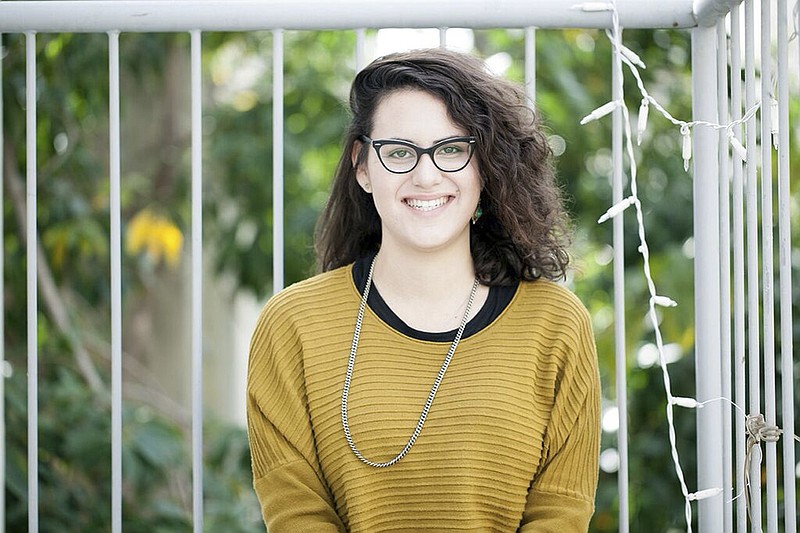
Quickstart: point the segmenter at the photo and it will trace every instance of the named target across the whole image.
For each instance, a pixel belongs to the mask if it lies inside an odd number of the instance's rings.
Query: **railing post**
[[[202,65],[201,61],[202,41],[200,31],[194,30],[190,32],[191,44],[191,203],[191,261],[192,265],[191,288],[191,314],[192,408],[192,444],[193,532],[199,533],[203,532],[203,399],[203,352],[202,323],[203,287],[202,202]]]
[[[36,116],[37,110],[36,69],[36,32],[27,32],[26,37],[26,202],[26,251],[27,323],[28,421],[27,429],[28,435],[28,515],[29,533],[38,533],[38,357],[38,305],[37,260],[38,239],[37,232],[37,141]]]
[[[619,455],[619,467],[617,473],[617,485],[619,512],[619,533],[629,533],[628,435],[627,424],[628,419],[627,396],[627,357],[625,311],[625,271],[624,236],[624,211],[612,219],[614,310],[615,379],[615,395],[619,421],[617,432],[617,448]],[[624,138],[623,133],[624,118],[622,108],[617,107],[613,113],[612,120],[612,205],[618,205],[623,199],[624,178],[623,161]],[[622,61],[621,54],[617,49],[612,56],[612,99],[619,102],[623,99]]]
[[[762,254],[761,260],[762,274],[763,358],[763,372],[764,416],[767,426],[776,426],[775,338],[774,299],[773,216],[773,180],[772,163],[773,149],[771,112],[773,97],[772,93],[771,6],[772,0],[761,0],[760,56],[761,106],[760,110],[761,122],[761,232]],[[766,495],[767,533],[778,533],[777,442],[767,440],[764,444],[766,462]]]
[[[273,33],[273,292],[277,294],[284,286],[284,39],[283,29],[275,29]]]
[[[733,346],[734,402],[741,407],[746,404],[745,369],[745,307],[746,303],[744,269],[745,259],[744,236],[744,168],[742,159],[736,156],[733,161],[732,174],[733,252],[733,320],[734,324]],[[740,6],[734,6],[731,11],[730,68],[731,119],[735,121],[742,119],[741,47]],[[736,416],[735,437],[736,448],[735,471],[735,494],[741,493],[745,486],[744,472],[746,455],[745,450],[745,421],[743,416]],[[736,506],[735,532],[744,533],[747,527],[747,520],[745,498],[737,498]],[[732,133],[737,141],[742,142],[742,125],[734,127]]]
[[[109,200],[110,222],[111,336],[112,422],[112,533],[121,533],[122,529],[122,300],[121,277],[121,141],[119,41],[119,31],[109,31],[109,43],[109,175],[110,179]]]
[[[758,182],[758,150],[757,135],[758,123],[755,114],[746,121],[746,172],[745,177],[746,235],[747,325],[747,339],[748,345],[746,353],[748,380],[747,386],[748,412],[754,415],[761,412],[761,361],[759,291],[760,282],[758,272],[759,257],[758,216],[757,188]],[[744,4],[745,50],[745,109],[752,109],[757,103],[756,89],[755,28],[754,0],[746,0]],[[751,531],[760,533],[762,522],[761,469],[762,459],[760,446],[752,447],[749,465],[749,486],[744,487],[749,493],[748,513]]]
[[[528,97],[531,108],[535,110],[536,88],[536,29],[533,27],[527,27],[525,30],[524,44],[525,70],[525,83],[526,93]]]
[[[356,74],[362,70],[366,65],[366,56],[365,52],[366,44],[366,28],[360,28],[356,30],[355,64],[355,72]]]
[[[783,442],[783,462],[784,532],[789,533],[797,533],[797,510],[794,441],[791,435],[795,426],[794,401],[794,372],[792,326],[792,271],[791,258],[792,252],[791,241],[790,152],[789,96],[788,49],[788,13],[786,0],[777,0],[777,67],[779,120],[778,125],[778,197],[780,304],[781,374],[782,409],[781,424],[784,429]],[[796,14],[800,17],[800,11]]]
[[[729,177],[732,172],[726,130],[720,129],[718,133],[718,156],[720,173],[719,188],[720,210],[720,287],[721,367],[721,385],[722,397],[732,398],[731,384],[732,368],[731,355],[731,279],[730,183]],[[724,533],[732,532],[733,501],[732,496],[732,467],[733,461],[732,424],[731,409],[724,405],[723,416],[723,463]],[[729,122],[728,101],[728,46],[724,15],[716,23],[717,43],[717,99],[719,123]]]
[[[701,402],[721,396],[720,310],[719,175],[719,170],[716,146],[718,134],[710,128],[699,126],[693,130],[694,176],[694,229],[695,251],[694,281],[695,293],[695,357],[697,400]],[[709,87],[716,87],[716,33],[714,27],[699,27],[692,30],[692,57],[693,119],[717,123],[717,94]],[[712,402],[697,411],[698,490],[721,488],[723,484],[722,439],[723,427],[721,402]],[[723,497],[722,493],[699,501],[698,524],[700,533],[715,533],[723,530]]]

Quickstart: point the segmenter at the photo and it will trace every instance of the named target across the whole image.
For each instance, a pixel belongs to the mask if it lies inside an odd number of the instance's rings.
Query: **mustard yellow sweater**
[[[576,532],[588,530],[597,480],[599,437],[599,379],[589,315],[574,294],[548,281],[523,282],[504,312],[486,328],[460,342],[436,397],[420,437],[407,456],[389,468],[377,469],[359,462],[347,445],[341,423],[341,393],[360,299],[350,265],[293,285],[273,297],[263,309],[252,339],[247,386],[248,425],[255,487],[269,533],[420,531]],[[349,397],[349,420],[354,441],[368,460],[385,461],[397,455],[410,436],[450,344],[412,339],[387,326],[367,307]]]

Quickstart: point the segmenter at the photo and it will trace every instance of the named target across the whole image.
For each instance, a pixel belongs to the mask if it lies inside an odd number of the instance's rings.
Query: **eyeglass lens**
[[[434,163],[440,170],[452,172],[460,170],[466,166],[471,156],[472,146],[470,142],[462,140],[456,140],[434,146],[430,154]],[[412,146],[407,144],[386,142],[381,145],[378,150],[382,163],[390,170],[394,172],[407,172],[415,167],[420,155]]]

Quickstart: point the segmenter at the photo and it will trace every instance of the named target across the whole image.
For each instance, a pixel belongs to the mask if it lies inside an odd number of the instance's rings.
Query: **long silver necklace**
[[[420,434],[438,389],[458,345],[468,320],[469,313],[475,297],[479,283],[477,277],[474,281],[465,312],[458,330],[436,378],[420,415],[417,425],[405,446],[393,459],[385,462],[376,462],[366,459],[357,448],[352,437],[348,421],[348,398],[363,319],[373,275],[377,254],[371,264],[361,300],[348,363],[342,395],[341,410],[342,425],[347,443],[357,458],[367,465],[378,468],[383,468],[391,466],[399,461],[408,453]]]

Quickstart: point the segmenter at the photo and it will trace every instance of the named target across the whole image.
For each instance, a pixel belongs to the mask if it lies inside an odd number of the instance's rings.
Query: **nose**
[[[430,155],[428,154],[423,154],[412,172],[412,183],[416,186],[422,188],[430,188],[439,184],[442,180],[442,173],[435,165]]]

